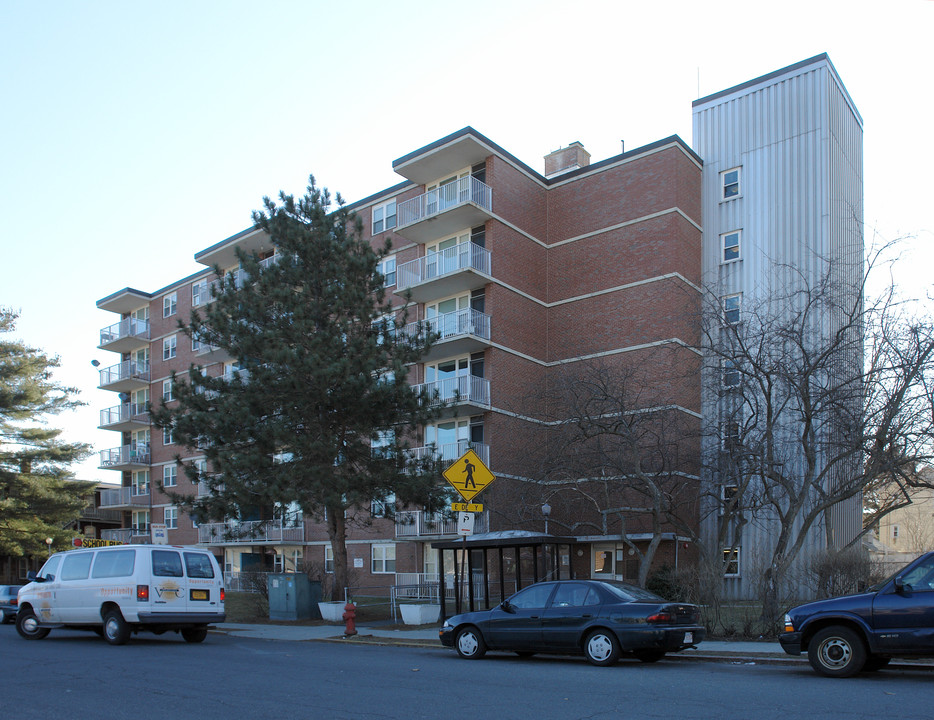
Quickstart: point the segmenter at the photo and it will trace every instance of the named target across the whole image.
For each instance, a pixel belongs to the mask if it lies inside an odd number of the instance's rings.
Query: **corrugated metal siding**
[[[793,73],[695,107],[693,121],[693,147],[703,159],[704,281],[716,296],[743,292],[743,305],[770,297],[776,288],[786,288],[794,275],[773,272],[775,263],[789,263],[815,283],[827,270],[827,258],[847,259],[843,282],[851,285],[862,273],[862,126],[828,62],[822,60]],[[745,526],[743,534],[743,565],[748,568],[767,560],[776,524],[761,517]],[[839,543],[853,537],[861,522],[860,502],[857,498],[832,512],[833,536]],[[720,172],[742,166],[742,197],[720,203]],[[742,229],[741,261],[724,265],[720,264],[720,234]],[[753,597],[757,591],[748,577],[724,581],[725,596],[734,598]],[[708,393],[704,400],[705,436],[716,443],[717,400]],[[816,526],[801,557],[825,547],[825,528]],[[824,318],[814,332],[829,333],[835,328],[833,318]],[[711,513],[707,530],[715,532],[716,513]]]

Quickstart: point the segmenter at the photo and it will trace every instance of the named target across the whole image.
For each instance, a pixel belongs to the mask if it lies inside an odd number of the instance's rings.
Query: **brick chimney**
[[[548,178],[580,168],[588,166],[590,162],[590,155],[579,141],[575,141],[565,147],[552,152],[544,157],[545,165],[545,176]]]

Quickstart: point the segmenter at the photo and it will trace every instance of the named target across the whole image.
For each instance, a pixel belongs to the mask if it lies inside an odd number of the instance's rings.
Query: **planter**
[[[343,622],[344,602],[319,602],[318,607],[323,620],[331,622]]]
[[[404,624],[410,625],[421,625],[435,623],[440,619],[440,608],[438,605],[426,604],[401,604],[400,607]]]

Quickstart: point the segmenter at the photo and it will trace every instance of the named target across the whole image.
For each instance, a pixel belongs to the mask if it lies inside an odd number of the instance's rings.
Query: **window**
[[[558,586],[551,604],[552,607],[577,607],[598,605],[601,604],[601,599],[599,594],[596,589],[584,584],[571,583]]]
[[[722,297],[723,316],[723,320],[726,325],[732,325],[737,324],[740,320],[740,312],[741,308],[742,294],[736,294]]]
[[[330,546],[325,546],[325,573],[334,573],[334,565],[333,548]]]
[[[176,357],[177,343],[177,336],[173,335],[163,339],[163,360],[168,360]]]
[[[740,423],[734,420],[730,420],[722,423],[720,428],[721,448],[726,451],[731,451],[737,449],[740,443]]]
[[[149,493],[150,474],[148,470],[146,471],[137,471],[133,472],[132,485],[132,495],[145,495]]]
[[[182,561],[179,553],[175,551],[159,550],[152,550],[152,575],[162,577],[183,577]],[[181,589],[174,592],[183,592]]]
[[[594,572],[601,574],[614,574],[613,563],[613,551],[609,550],[600,550],[595,551],[594,560]]]
[[[189,578],[200,578],[207,579],[215,577],[213,566],[208,555],[200,553],[185,552],[184,555],[187,574]]]
[[[741,231],[738,230],[720,235],[722,251],[722,263],[727,263],[741,259]]]
[[[132,528],[135,534],[144,534],[149,532],[150,515],[148,510],[143,511],[132,511]]]
[[[377,272],[383,276],[383,285],[387,287],[394,286],[396,283],[396,256],[389,256],[380,261],[377,267]]]
[[[174,437],[172,428],[163,428],[163,445],[170,445],[174,444]]]
[[[164,511],[164,522],[167,529],[177,529],[178,525],[178,509],[175,507],[167,507]]]
[[[899,535],[899,526],[893,524],[892,529],[892,540],[893,544],[897,544]]]
[[[128,577],[133,574],[135,563],[136,550],[131,549],[98,553],[93,567],[92,578]]]
[[[164,402],[168,402],[174,400],[173,391],[173,384],[172,380],[163,380],[162,399]]]
[[[177,485],[177,465],[165,465],[163,468],[163,486],[168,487],[173,487]]]
[[[165,318],[171,316],[177,313],[177,293],[173,292],[163,298],[163,317]]]
[[[528,587],[517,594],[510,599],[510,603],[514,608],[529,609],[545,608],[554,586],[550,584],[537,584]]]
[[[720,515],[724,514],[727,505],[732,502],[738,493],[738,486],[734,484],[729,484],[720,486]],[[736,508],[734,505],[734,511]]]
[[[740,373],[737,365],[735,361],[726,359],[722,361],[721,369],[723,386],[727,388],[734,388],[739,386],[740,382]]]
[[[378,432],[376,437],[371,440],[371,450],[373,457],[392,458],[395,441],[395,431],[391,429]]]
[[[724,577],[740,577],[741,566],[740,563],[740,547],[726,548],[723,551],[723,567]]]
[[[64,556],[60,579],[64,581],[67,580],[75,580],[88,578],[92,560],[94,553],[86,552],[88,553],[70,553]]]
[[[372,211],[372,234],[376,234],[395,227],[396,225],[396,199],[390,201],[374,207]]]
[[[740,184],[741,178],[741,168],[734,168],[720,173],[722,190],[722,200],[729,200],[740,196],[741,188]]]
[[[371,503],[371,514],[375,517],[384,517],[391,516],[394,511],[396,498],[394,493],[391,493],[380,499],[374,499]]]
[[[395,544],[388,545],[373,545],[371,548],[371,572],[375,574],[395,573]]]
[[[192,291],[192,307],[196,307],[199,306],[207,301],[207,280],[203,280],[193,284],[191,289]]]

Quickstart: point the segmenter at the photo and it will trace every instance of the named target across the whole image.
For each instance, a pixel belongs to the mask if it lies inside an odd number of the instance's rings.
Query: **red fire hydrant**
[[[355,612],[356,608],[354,604],[349,602],[345,605],[342,617],[346,622],[345,631],[345,636],[352,636],[357,634],[355,626]]]

